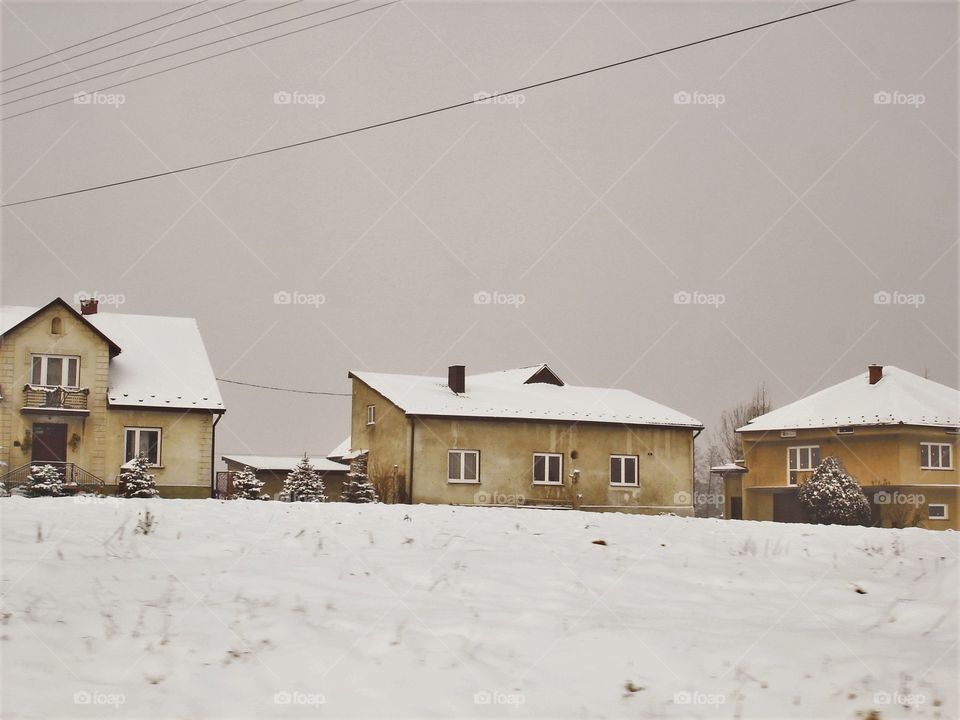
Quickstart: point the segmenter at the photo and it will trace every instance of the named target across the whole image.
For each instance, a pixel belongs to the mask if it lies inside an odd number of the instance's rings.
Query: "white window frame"
[[[953,445],[950,443],[920,442],[920,466],[922,470],[953,470]],[[948,461],[948,465],[942,465],[942,454],[943,448],[947,448]],[[933,465],[931,461],[933,457],[932,448],[937,448],[937,465]],[[923,455],[923,449],[927,447],[927,464],[924,466]]]
[[[372,426],[376,424],[376,404],[368,404],[366,408],[366,423],[368,426]]]
[[[128,426],[124,428],[124,464],[131,461],[132,457],[128,458],[128,439],[130,431],[134,433],[134,442],[135,446],[139,451],[140,445],[141,432],[157,432],[157,463],[150,463],[149,467],[162,467],[162,428],[156,427],[148,427]]]
[[[814,472],[819,464],[820,457],[820,445],[806,445],[804,446],[792,446],[787,448],[787,462],[786,466],[787,478],[787,484],[791,486],[795,486],[799,483],[791,477],[791,473]],[[812,465],[813,450],[817,451],[818,463],[810,467],[800,467],[801,450],[809,450],[808,457]],[[797,468],[790,468],[791,453],[797,450]]]
[[[851,435],[855,434],[855,430],[854,426],[839,426],[837,429],[837,435]]]
[[[639,487],[639,455],[610,454],[609,458],[610,462],[610,485],[618,487]],[[628,459],[634,460],[634,472],[632,481],[626,481],[626,464],[624,461]],[[612,461],[616,459],[620,460],[620,479],[615,479],[613,475]]]
[[[81,360],[80,356],[37,353],[31,354],[31,384],[36,386],[51,387],[80,388],[80,380]],[[46,381],[48,369],[48,364],[50,359],[58,359],[62,360],[61,382],[55,385],[48,385]],[[76,385],[71,385],[66,382],[69,378],[69,369],[70,361],[76,361]],[[34,365],[36,359],[40,359],[40,382],[34,382]]]
[[[948,505],[945,503],[929,503],[928,506],[928,520],[949,520],[949,514]],[[930,509],[935,507],[943,509],[943,516],[932,516],[930,513]]]
[[[479,450],[463,449],[449,449],[447,455],[447,482],[453,484],[480,484],[480,454]],[[467,479],[465,476],[465,470],[466,464],[464,460],[467,455],[472,455],[475,457],[476,479]],[[453,455],[459,455],[460,476],[458,478],[450,477],[450,457]]]
[[[536,485],[551,486],[563,486],[563,453],[535,452],[533,454],[531,469],[532,484]],[[558,481],[553,481],[549,480],[550,472],[550,458],[559,458],[559,465]],[[544,476],[546,479],[542,481],[536,481],[535,471],[537,458],[544,458]]]

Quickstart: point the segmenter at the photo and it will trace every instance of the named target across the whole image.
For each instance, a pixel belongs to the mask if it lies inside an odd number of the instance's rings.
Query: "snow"
[[[525,382],[545,366],[539,366],[466,376],[465,393],[459,395],[448,389],[447,378],[351,371],[350,376],[358,379],[404,410],[407,415],[501,418],[515,418],[563,421],[618,423],[629,425],[660,425],[702,428],[700,421],[627,390]]]
[[[331,460],[336,461],[353,460],[368,451],[361,449],[351,450],[351,436],[347,436],[338,446],[328,453],[326,457]]]
[[[901,424],[921,426],[948,427],[960,426],[960,391],[893,366],[884,366],[882,378],[874,385],[868,384],[869,373],[865,372],[778,409],[755,418],[737,431],[742,432],[835,427],[851,425],[856,426]]]
[[[865,717],[873,709],[884,717],[957,717],[958,534],[945,532],[764,523],[521,509],[181,500],[2,499],[2,716],[13,718],[249,718],[324,717],[341,718]],[[156,524],[148,535],[134,532],[149,511]]]
[[[303,455],[290,456],[248,455],[230,454],[221,456],[223,460],[237,463],[258,470],[291,471],[303,459]],[[307,456],[316,471],[323,472],[337,471],[346,472],[350,470],[349,465],[336,462],[327,459],[321,454],[311,454]]]

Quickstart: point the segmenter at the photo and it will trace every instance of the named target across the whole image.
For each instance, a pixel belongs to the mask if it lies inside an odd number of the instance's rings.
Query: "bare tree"
[[[714,442],[725,462],[732,462],[743,458],[743,450],[740,436],[735,432],[737,428],[744,426],[749,421],[772,410],[765,384],[761,383],[756,387],[750,400],[742,402],[722,413],[719,426],[714,434]]]

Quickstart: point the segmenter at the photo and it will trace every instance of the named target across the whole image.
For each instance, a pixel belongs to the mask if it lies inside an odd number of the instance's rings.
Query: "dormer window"
[[[80,358],[76,356],[44,355],[32,355],[32,363],[31,384],[41,386],[79,387],[79,372]]]
[[[58,335],[62,334],[62,320],[58,317],[54,317],[51,321],[51,328],[50,332],[54,335]]]

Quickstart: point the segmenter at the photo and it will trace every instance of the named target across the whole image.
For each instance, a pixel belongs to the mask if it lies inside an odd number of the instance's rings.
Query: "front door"
[[[735,496],[730,498],[731,510],[731,519],[742,520],[742,497],[738,496]]]
[[[773,494],[773,520],[777,522],[800,523],[806,523],[810,521],[804,508],[797,497],[796,492],[786,492]]]
[[[34,423],[32,430],[31,464],[62,463],[66,461],[67,443],[67,425],[60,423]]]

